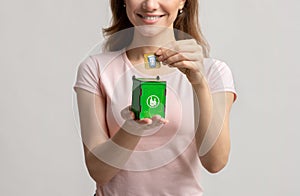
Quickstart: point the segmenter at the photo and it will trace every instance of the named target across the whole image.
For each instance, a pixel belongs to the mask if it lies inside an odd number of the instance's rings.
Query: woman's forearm
[[[229,132],[226,108],[226,98],[225,93],[220,93],[222,94],[212,96],[209,89],[208,85],[193,85],[195,96],[194,95],[195,104],[195,108],[196,130],[196,134],[195,136],[200,159],[203,165],[208,171],[213,173],[217,172],[223,168],[226,164],[228,159],[230,148]]]
[[[164,119],[159,116],[154,116],[151,118],[146,118],[139,120],[135,120],[124,116],[127,119],[117,133],[110,139],[103,143],[96,146],[90,151],[86,151],[86,160],[89,171],[94,180],[100,184],[104,184],[110,181],[121,169],[125,168],[125,165],[130,158],[138,143],[142,136],[148,131],[167,123],[168,121]],[[131,116],[133,119],[133,112]]]
[[[211,95],[208,87],[205,83],[204,85],[193,85],[194,95],[194,108],[195,126],[196,135],[195,133],[196,139],[197,149],[200,149],[203,140],[206,134],[211,120],[213,103]]]
[[[86,157],[86,163],[90,174],[95,181],[101,185],[103,185],[110,181],[123,167],[130,157],[132,153],[139,141],[141,137],[136,135],[131,134],[125,131],[122,127],[112,138],[101,144],[97,146],[90,151],[85,147]]]

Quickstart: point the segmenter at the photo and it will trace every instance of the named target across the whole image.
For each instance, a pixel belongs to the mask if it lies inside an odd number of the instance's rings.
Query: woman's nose
[[[153,11],[158,9],[159,5],[159,4],[158,0],[144,0],[143,3],[143,9],[147,10],[148,11]]]

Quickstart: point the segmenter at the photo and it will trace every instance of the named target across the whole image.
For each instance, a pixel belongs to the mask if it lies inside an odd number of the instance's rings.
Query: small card
[[[161,64],[160,63],[157,59],[155,55],[152,53],[148,53],[150,54],[144,54],[144,60],[145,68],[148,69],[160,68]]]

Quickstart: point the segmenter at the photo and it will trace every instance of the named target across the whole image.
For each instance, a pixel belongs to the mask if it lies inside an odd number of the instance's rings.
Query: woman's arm
[[[208,87],[200,87],[194,84],[195,100],[196,103],[195,108],[195,119],[198,120],[197,125],[195,139],[196,137],[197,146],[199,150],[199,156],[202,164],[206,170],[212,173],[219,172],[223,168],[224,168],[228,161],[230,150],[230,140],[229,119],[231,107],[234,99],[233,93],[229,92],[223,92],[211,94]],[[200,114],[196,112],[201,110]]]
[[[192,40],[183,40],[172,42],[165,46],[160,48],[156,53],[158,60],[171,67],[177,68],[184,74],[185,74],[192,86],[194,91],[194,105],[196,130],[196,143],[199,150],[199,157],[204,167],[210,172],[214,173],[219,171],[227,164],[230,148],[229,125],[229,117],[230,109],[234,99],[233,97],[233,93],[228,92],[217,93],[211,94],[208,84],[204,75],[203,60],[203,55],[202,48],[195,40],[191,39]]]
[[[98,183],[102,185],[106,183],[113,177],[117,174],[120,169],[107,164],[98,158],[99,154],[98,152],[102,148],[109,149],[112,142],[109,142],[108,133],[105,116],[105,98],[94,94],[78,88],[76,88],[79,114],[81,129],[81,134],[84,147],[85,159],[86,165],[91,177]],[[111,140],[117,144],[125,148],[132,150],[134,149],[140,138],[139,136],[132,135],[121,129],[114,136]],[[111,151],[105,152],[101,152],[100,157],[104,157],[108,156],[106,153],[112,154],[112,157],[115,152]],[[116,162],[120,161],[124,162],[129,158],[130,154],[126,154],[128,155],[122,158],[125,160],[116,160]]]
[[[141,137],[137,135],[131,134],[126,130],[132,131],[134,133],[141,133],[148,128],[150,129],[166,122],[165,120],[156,116],[151,119],[146,119],[135,121],[133,113],[128,108],[123,110],[122,116],[125,118],[125,122],[117,133],[111,138],[108,137],[108,129],[106,124],[105,103],[105,98],[94,94],[79,88],[76,88],[82,138],[84,148],[85,160],[90,175],[95,181],[101,185],[105,184],[111,180],[122,168],[128,159],[138,143]]]

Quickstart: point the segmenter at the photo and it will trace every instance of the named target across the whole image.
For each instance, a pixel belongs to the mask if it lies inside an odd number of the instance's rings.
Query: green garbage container
[[[159,115],[164,118],[165,118],[166,99],[166,81],[161,81],[159,77],[153,78],[136,78],[134,75],[132,78],[133,82],[132,95],[132,102],[131,109],[134,113],[136,119],[151,118],[155,115]]]

